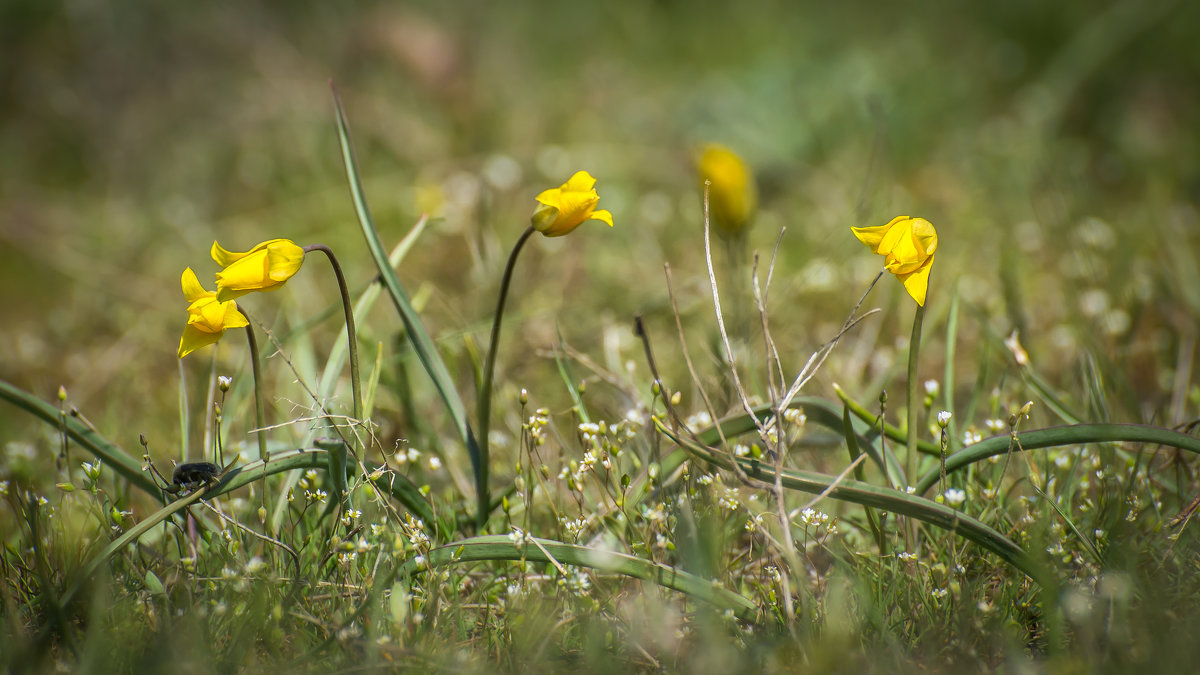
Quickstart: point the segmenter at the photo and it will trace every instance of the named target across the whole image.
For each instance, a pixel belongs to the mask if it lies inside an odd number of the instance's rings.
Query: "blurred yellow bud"
[[[757,203],[757,193],[753,174],[742,158],[725,146],[710,143],[702,151],[697,164],[702,191],[706,180],[708,184],[710,222],[722,236],[738,237],[748,228],[755,214]]]

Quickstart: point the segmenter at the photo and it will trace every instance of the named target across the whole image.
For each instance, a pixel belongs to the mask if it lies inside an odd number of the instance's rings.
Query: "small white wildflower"
[[[263,570],[266,566],[265,560],[258,556],[253,556],[247,563],[245,568],[246,574],[253,575]]]
[[[94,462],[83,462],[81,466],[85,476],[93,482],[97,481],[100,476],[102,468],[102,460],[98,459]]]
[[[952,506],[956,507],[962,504],[965,500],[965,494],[963,490],[954,488],[949,488],[944,493],[945,501]]]
[[[938,426],[944,429],[948,426],[950,421],[952,417],[952,413],[943,410],[939,412],[937,416],[937,420]]]
[[[911,495],[916,493],[916,487],[912,486],[906,486],[905,491],[906,493]]]
[[[712,484],[714,480],[712,474],[703,474],[697,478],[697,482],[701,485],[707,486]]]
[[[789,408],[783,412],[783,417],[785,421],[798,426],[803,426],[807,420],[806,416],[802,410],[795,408]]]
[[[931,379],[924,382],[924,388],[927,395],[931,397],[936,397],[939,392],[939,384],[937,380]]]
[[[994,434],[1002,432],[1006,427],[1006,423],[1002,420],[998,418],[990,418],[985,421],[985,425],[988,430]]]
[[[721,507],[731,511],[736,510],[740,505],[738,491],[734,488],[725,488],[722,496],[718,499],[718,503]]]
[[[428,466],[430,470],[435,471],[439,470],[442,466],[442,462],[439,457],[431,455],[427,461]]]
[[[915,553],[905,551],[896,554],[897,558],[903,561],[912,561],[918,559]]]
[[[734,452],[735,456],[740,457],[745,457],[751,454],[751,448],[744,444],[736,444],[734,447]]]
[[[218,387],[222,392],[226,392],[231,388],[232,378],[229,376],[219,376],[217,379]]]
[[[969,429],[963,433],[963,445],[968,446],[981,441],[982,439],[982,435],[973,429]]]

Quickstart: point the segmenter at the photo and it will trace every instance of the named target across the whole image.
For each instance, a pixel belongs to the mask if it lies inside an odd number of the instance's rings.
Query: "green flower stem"
[[[321,251],[328,258],[335,273],[339,288],[344,311],[345,323],[347,328],[348,350],[351,374],[353,417],[356,423],[362,423],[362,401],[359,364],[357,345],[357,337],[353,309],[353,303],[350,298],[349,289],[339,262],[331,249],[323,244],[316,244],[303,247],[306,254],[312,251]]]
[[[483,532],[491,509],[488,483],[490,464],[490,442],[489,435],[491,402],[496,358],[498,351],[499,339],[504,309],[517,257],[525,244],[535,231],[532,224],[521,236],[510,253],[503,276],[492,326],[482,381],[479,389],[477,405],[479,418],[480,469],[476,474],[476,487],[478,504],[477,525],[479,532]]]
[[[918,305],[914,318],[909,348],[907,400],[907,438],[906,471],[905,480],[910,485],[916,476],[917,464],[917,457],[919,449],[919,437],[918,420],[920,407],[917,402],[917,372],[920,346],[925,309],[924,305]]]
[[[838,385],[834,383],[833,388],[838,397],[853,414],[861,420],[874,427],[879,426],[878,415],[868,410],[861,404],[854,400]],[[896,442],[907,442],[907,434],[894,425],[883,423],[883,434],[889,439]],[[926,441],[918,441],[918,451],[928,455],[937,456],[941,454],[941,450],[936,444]]]
[[[261,358],[258,343],[253,328],[253,323],[251,320],[245,327],[249,348],[251,355],[252,372],[254,383],[257,431],[256,435],[261,459],[269,462],[269,453],[266,440],[265,402],[262,378]],[[238,311],[249,318],[242,306],[237,306]]]

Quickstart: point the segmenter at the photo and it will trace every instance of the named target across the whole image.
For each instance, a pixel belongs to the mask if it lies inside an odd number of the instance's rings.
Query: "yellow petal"
[[[193,325],[189,324],[185,329],[181,338],[178,353],[178,358],[183,358],[197,349],[215,343],[220,340],[222,334],[205,332],[198,329]]]
[[[885,225],[869,227],[852,227],[852,231],[857,238],[864,244],[871,248],[874,253],[879,254],[886,254],[886,250],[881,249],[881,245],[885,237],[894,227],[897,223],[908,219],[908,216],[898,216]]]
[[[586,171],[582,170],[576,172],[562,187],[563,191],[584,192],[592,191],[597,180]]]
[[[288,240],[277,240],[268,247],[268,275],[273,281],[282,282],[292,277],[302,266],[305,256],[304,249]]]
[[[608,210],[596,210],[591,213],[590,218],[607,223],[610,227],[614,226],[612,215]]]
[[[932,267],[934,256],[930,256],[922,266],[910,273],[897,275],[897,277],[902,283],[909,294],[920,306],[924,305],[926,299],[930,272]]]
[[[264,249],[246,253],[216,274],[218,291],[216,296],[218,301],[224,302],[257,290],[266,290],[267,285],[273,285],[273,281],[269,279],[268,254]]]
[[[189,266],[183,273],[181,279],[181,283],[184,296],[190,303],[202,298],[214,295],[213,293],[204,289],[193,270]]]

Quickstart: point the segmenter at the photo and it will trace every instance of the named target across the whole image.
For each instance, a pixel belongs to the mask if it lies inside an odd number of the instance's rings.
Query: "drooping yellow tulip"
[[[237,308],[233,301],[218,301],[216,293],[204,289],[193,270],[189,267],[183,273],[181,280],[183,294],[190,304],[188,308],[188,322],[182,335],[177,357],[182,358],[199,348],[219,341],[226,329],[248,326],[248,320]]]
[[[304,260],[304,249],[287,239],[273,239],[259,244],[249,251],[242,253],[228,251],[214,241],[211,251],[212,258],[225,269],[216,274],[217,284],[217,299],[222,302],[236,298],[251,292],[275,290],[293,276],[300,268]]]
[[[720,234],[729,237],[740,236],[751,223],[756,210],[757,192],[753,174],[741,157],[727,147],[716,144],[705,145],[697,164],[702,191],[706,180],[709,182],[709,208],[710,222]]]
[[[536,197],[539,205],[531,217],[531,223],[536,230],[549,237],[562,236],[568,234],[585,221],[593,219],[607,223],[611,228],[614,224],[611,213],[606,210],[595,210],[599,197],[594,187],[596,180],[586,171],[578,171],[568,181],[558,188],[545,190]]]
[[[938,242],[936,230],[929,221],[918,217],[898,216],[885,225],[874,227],[852,227],[852,231],[859,240],[872,249],[874,253],[885,256],[885,268],[900,280],[908,292],[920,306],[924,305],[928,287],[928,280]]]

